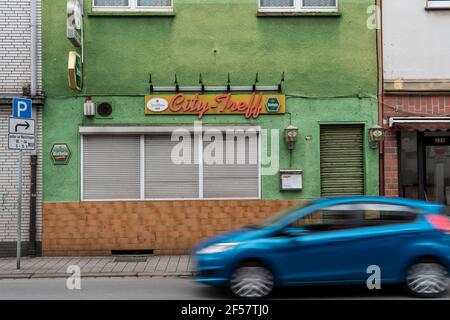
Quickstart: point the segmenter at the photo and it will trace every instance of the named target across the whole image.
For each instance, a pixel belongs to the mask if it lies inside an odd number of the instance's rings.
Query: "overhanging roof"
[[[404,117],[389,117],[389,128],[397,127],[402,128],[409,130],[430,131],[445,131],[450,130],[450,116],[434,117],[425,117],[409,116]]]

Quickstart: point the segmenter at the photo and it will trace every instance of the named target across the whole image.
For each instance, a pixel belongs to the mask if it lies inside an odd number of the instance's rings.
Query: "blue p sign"
[[[32,100],[23,98],[13,98],[13,118],[31,119],[32,117]]]

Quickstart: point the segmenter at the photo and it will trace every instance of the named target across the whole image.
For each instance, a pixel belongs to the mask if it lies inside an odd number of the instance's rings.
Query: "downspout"
[[[37,207],[36,203],[37,165],[37,158],[36,151],[33,151],[31,157],[30,165],[31,165],[30,207],[29,236],[29,255],[34,256],[36,255],[36,211]],[[37,0],[31,0],[30,4],[31,6],[30,10],[31,30],[31,79],[30,92],[31,98],[36,97],[37,93]],[[37,112],[34,109],[33,114],[34,118],[36,119]]]
[[[382,23],[382,0],[376,0],[376,5],[378,9],[377,28],[377,53],[378,75],[378,124],[384,128],[383,120],[384,110],[384,101],[383,97],[384,89],[384,81],[383,53],[383,46]],[[384,140],[379,145],[379,194],[383,196],[385,193],[385,182],[384,175],[385,171],[384,164]]]
[[[30,10],[31,14],[31,67],[31,87],[30,85],[31,97],[36,96],[37,92],[37,0],[31,0],[31,6]]]
[[[30,211],[29,234],[29,256],[35,256],[36,254],[36,202],[37,192],[37,155],[31,155],[31,170],[30,193]]]

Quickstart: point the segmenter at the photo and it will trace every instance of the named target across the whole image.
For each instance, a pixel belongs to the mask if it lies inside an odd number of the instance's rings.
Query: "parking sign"
[[[13,100],[13,116],[14,118],[27,119],[31,119],[32,117],[32,100],[24,98],[20,98],[14,97]]]

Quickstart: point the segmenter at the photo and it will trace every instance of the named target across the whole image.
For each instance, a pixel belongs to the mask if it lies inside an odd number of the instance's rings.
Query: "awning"
[[[442,116],[444,117],[412,117],[389,117],[389,128],[399,128],[404,129],[410,131],[418,130],[419,131],[445,131],[450,130],[450,117]]]

